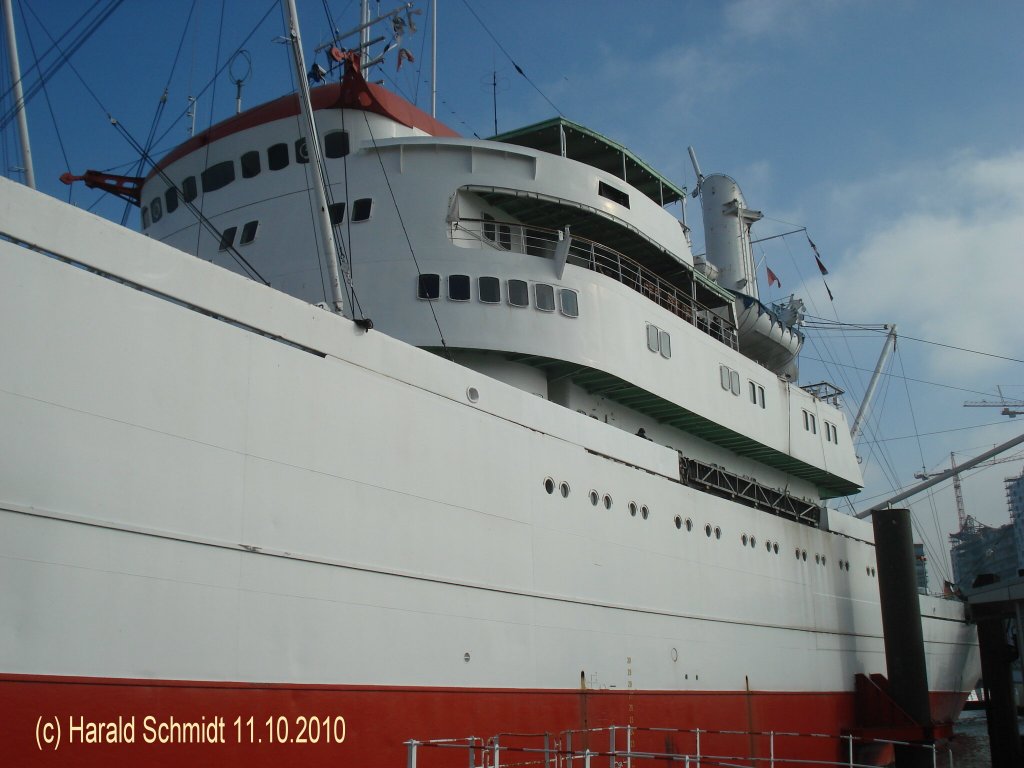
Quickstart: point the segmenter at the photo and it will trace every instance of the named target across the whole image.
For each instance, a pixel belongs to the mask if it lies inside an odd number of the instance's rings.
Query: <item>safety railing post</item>
[[[566,757],[566,764],[567,768],[572,768],[573,763],[572,740],[572,732],[570,731],[566,733],[566,745],[565,749]]]
[[[584,768],[590,768],[591,758],[591,752],[588,747],[584,751]]]
[[[475,768],[475,744],[476,738],[471,736],[468,740],[468,762],[469,768]]]
[[[617,755],[616,750],[616,732],[617,726],[609,726],[609,763],[608,761],[609,768],[615,768]]]
[[[632,734],[633,726],[626,726],[626,750],[627,754],[626,763],[626,768],[631,768],[632,750]]]
[[[774,731],[769,732],[770,740],[770,766],[774,768],[775,760],[775,736]]]
[[[407,747],[407,768],[416,768],[417,762],[417,750],[418,742],[414,740],[410,740],[405,743]]]
[[[696,729],[696,758],[697,768],[700,768],[701,764],[701,748],[700,739],[701,731],[700,728]]]
[[[544,768],[551,768],[550,763],[550,734],[546,732],[544,734]]]
[[[499,737],[495,736],[493,744],[493,768],[500,768],[500,750]]]
[[[853,739],[855,737],[851,734],[843,738],[848,738],[848,764],[849,768],[853,767],[854,756]]]

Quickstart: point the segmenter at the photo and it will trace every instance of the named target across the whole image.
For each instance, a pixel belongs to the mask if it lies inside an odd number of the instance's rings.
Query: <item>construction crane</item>
[[[958,532],[969,532],[969,529],[977,528],[977,523],[973,517],[966,514],[962,490],[961,480],[955,458],[955,454],[951,452],[950,457],[951,462],[953,486],[958,517]],[[985,467],[1015,461],[1020,461],[1022,457],[1018,454],[1010,457],[992,458],[974,466],[978,467]],[[945,471],[937,473],[931,473],[919,472],[914,475],[915,479],[925,480],[945,473]]]
[[[1001,387],[997,385],[996,389],[999,396],[999,402],[994,402],[985,400],[977,401],[964,401],[963,407],[996,407],[1001,408],[1001,415],[1008,416],[1012,419],[1018,415],[1024,415],[1024,400],[1007,399],[1002,392]]]

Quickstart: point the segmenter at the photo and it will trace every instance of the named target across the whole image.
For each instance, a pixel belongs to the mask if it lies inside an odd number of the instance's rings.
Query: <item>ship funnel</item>
[[[719,271],[718,283],[725,288],[758,299],[758,290],[750,236],[750,226],[763,217],[761,212],[748,209],[737,183],[731,177],[721,174],[713,174],[700,179],[700,189],[706,249],[706,257]]]

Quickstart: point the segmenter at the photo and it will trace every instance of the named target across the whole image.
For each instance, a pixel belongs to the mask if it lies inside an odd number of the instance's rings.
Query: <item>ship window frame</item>
[[[480,276],[478,279],[478,299],[481,303],[490,304],[501,304],[501,281],[498,277],[492,276]],[[485,281],[487,286],[485,289]]]
[[[666,359],[670,359],[672,354],[671,345],[671,338],[669,332],[659,328],[659,350],[662,357]]]
[[[763,386],[751,380],[749,382],[749,387],[750,399],[753,404],[758,406],[762,409],[766,409],[765,400],[765,391]]]
[[[328,132],[324,136],[324,143],[325,157],[329,159],[336,159],[346,157],[350,152],[350,142],[348,130],[336,130]],[[341,137],[339,140],[333,137]]]
[[[353,202],[350,219],[353,222],[361,222],[369,220],[372,216],[373,210],[373,197],[358,198]]]
[[[242,228],[239,240],[239,245],[246,245],[250,244],[256,239],[259,229],[259,220],[253,220],[245,223]]]
[[[279,171],[288,167],[290,163],[290,151],[289,144],[285,142],[278,142],[266,148],[268,171]]]
[[[560,313],[564,316],[571,318],[579,318],[579,300],[577,291],[569,288],[558,288]],[[567,306],[566,297],[572,297],[568,304],[571,306]]]
[[[259,175],[262,170],[261,155],[258,150],[252,150],[243,153],[239,159],[241,174],[243,179],[253,178]]]
[[[198,195],[198,188],[195,176],[189,176],[182,180],[182,186],[181,184],[183,202],[188,203],[196,199]]]
[[[233,246],[238,227],[236,226],[232,226],[225,229],[221,232],[221,236],[218,251],[223,252],[230,250]]]
[[[154,224],[161,220],[163,216],[163,205],[161,196],[157,195],[151,202],[150,206],[151,220]]]
[[[469,275],[461,274],[450,274],[447,279],[447,298],[452,301],[463,302],[467,302],[471,300],[471,279]]]
[[[512,251],[512,239],[511,226],[507,224],[498,224],[497,231],[498,238],[497,242],[499,247],[507,251]]]
[[[630,208],[629,194],[603,181],[599,180],[598,191],[598,195],[618,204],[627,209]]]
[[[178,209],[179,201],[178,189],[172,186],[165,189],[164,198],[166,211],[169,215]]]
[[[484,238],[491,242],[496,242],[497,238],[497,227],[495,217],[488,213],[484,212],[482,215],[482,233]]]
[[[226,160],[221,162],[213,164],[202,171],[200,175],[201,188],[204,195],[224,188],[234,182],[236,177],[234,162],[233,160]]]
[[[440,274],[436,273],[420,273],[417,278],[417,285],[416,294],[418,299],[428,301],[438,300],[440,296]]]
[[[529,285],[525,280],[517,279],[508,279],[506,285],[507,296],[509,305],[514,307],[521,308],[529,307]],[[522,302],[518,302],[514,299],[522,298]]]
[[[660,346],[660,329],[653,324],[647,323],[646,327],[647,347],[650,351],[655,353],[659,352]]]
[[[305,137],[301,137],[294,142],[295,157],[297,164],[308,164],[310,161],[308,147]]]
[[[328,204],[328,209],[329,219],[332,226],[337,226],[343,223],[344,221],[346,210],[346,202],[343,201]]]
[[[720,384],[722,389],[726,391],[730,391],[731,373],[731,369],[727,366],[723,364],[720,364]]]
[[[554,313],[556,308],[555,301],[555,290],[552,285],[544,283],[534,283],[534,297],[536,309],[543,312]]]

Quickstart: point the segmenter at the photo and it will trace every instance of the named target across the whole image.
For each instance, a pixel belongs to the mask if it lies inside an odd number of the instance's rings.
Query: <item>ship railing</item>
[[[693,296],[627,256],[594,240],[571,235],[567,263],[610,277],[646,297],[700,330],[737,350],[738,338],[734,324],[701,303]],[[549,258],[554,258],[557,245],[565,235],[558,230],[487,219],[460,218],[450,221],[450,236],[453,242],[468,243],[477,247]]]
[[[878,765],[879,754],[898,747],[922,750],[934,768],[954,768],[951,746],[945,741],[927,744],[847,734],[837,735],[807,732],[690,729],[626,726],[608,726],[551,733],[501,733],[487,738],[473,737],[406,741],[406,768],[645,768],[655,763],[667,763],[676,768],[871,768]],[[736,745],[737,741],[747,743],[746,755],[722,749],[724,744]],[[662,749],[643,749],[643,741],[668,745]],[[594,744],[606,733],[607,744]],[[868,757],[859,758],[862,749]]]

